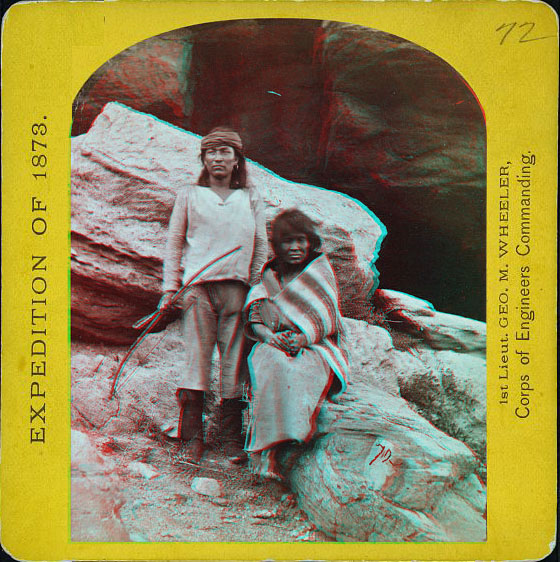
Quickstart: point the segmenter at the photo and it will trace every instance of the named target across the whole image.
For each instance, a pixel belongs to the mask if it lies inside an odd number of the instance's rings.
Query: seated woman
[[[348,372],[348,362],[341,316],[338,305],[338,289],[334,273],[327,257],[318,251],[321,243],[312,221],[303,213],[295,209],[281,212],[272,222],[272,244],[276,257],[263,268],[262,282],[250,289],[245,307],[248,335],[259,341],[250,354],[251,391],[250,418],[245,449],[251,453],[254,471],[264,477],[282,479],[276,460],[277,445],[289,441],[303,443],[310,439],[314,431],[314,419],[327,393],[344,391]]]

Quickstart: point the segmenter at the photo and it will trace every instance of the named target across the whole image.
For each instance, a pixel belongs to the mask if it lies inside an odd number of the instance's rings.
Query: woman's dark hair
[[[233,189],[242,189],[247,187],[247,176],[246,161],[242,152],[236,148],[232,147],[238,162],[232,173],[230,188]],[[208,171],[204,165],[204,160],[207,149],[201,150],[200,159],[203,165],[203,168],[197,181],[198,185],[210,187]],[[232,129],[224,126],[220,126],[212,129],[209,134],[217,131],[230,132],[236,132]]]
[[[321,245],[321,240],[316,231],[316,223],[302,212],[296,209],[288,209],[278,214],[273,220],[271,226],[272,241],[272,246],[276,256],[281,255],[280,248],[280,243],[287,235],[304,234],[310,243],[309,254],[312,255],[318,252]]]

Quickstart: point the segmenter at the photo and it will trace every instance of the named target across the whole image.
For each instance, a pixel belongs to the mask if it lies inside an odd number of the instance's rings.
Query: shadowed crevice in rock
[[[83,341],[109,343],[119,345],[129,344],[139,336],[138,330],[133,329],[132,325],[140,318],[150,313],[156,308],[159,299],[152,294],[139,290],[134,290],[130,287],[117,291],[113,285],[101,282],[92,282],[90,278],[72,274],[71,281],[73,285],[72,296],[71,327],[71,338]],[[130,303],[136,299],[139,305],[133,308]]]
[[[153,311],[158,304],[161,281],[161,260],[139,255],[134,252],[95,242],[80,234],[72,233],[71,278],[71,337],[87,341],[97,341],[118,344],[131,343],[138,335],[138,331],[131,326],[140,318]]]

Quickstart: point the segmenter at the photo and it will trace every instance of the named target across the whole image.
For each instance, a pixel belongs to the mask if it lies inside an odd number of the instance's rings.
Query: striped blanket
[[[262,282],[252,288],[249,293],[245,307],[248,310],[252,303],[260,299],[269,299],[279,308],[281,312],[307,339],[309,348],[317,351],[323,356],[341,383],[341,393],[345,390],[348,378],[349,366],[345,334],[338,305],[338,289],[336,279],[329,261],[325,255],[321,254],[314,260],[296,277],[283,288],[271,267],[265,267]]]

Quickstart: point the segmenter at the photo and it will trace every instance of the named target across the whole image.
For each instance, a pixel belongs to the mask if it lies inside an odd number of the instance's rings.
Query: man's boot
[[[202,419],[204,402],[204,391],[185,389],[182,388],[177,391],[177,397],[181,408],[179,422],[179,438],[181,441],[181,454],[188,460],[194,463],[199,463],[204,450],[203,425]]]
[[[243,463],[247,461],[247,453],[243,450],[244,442],[244,437],[242,434],[242,418],[246,403],[239,398],[232,399],[223,399],[221,407],[221,425],[220,438],[223,445],[224,454],[232,463],[239,464]]]

